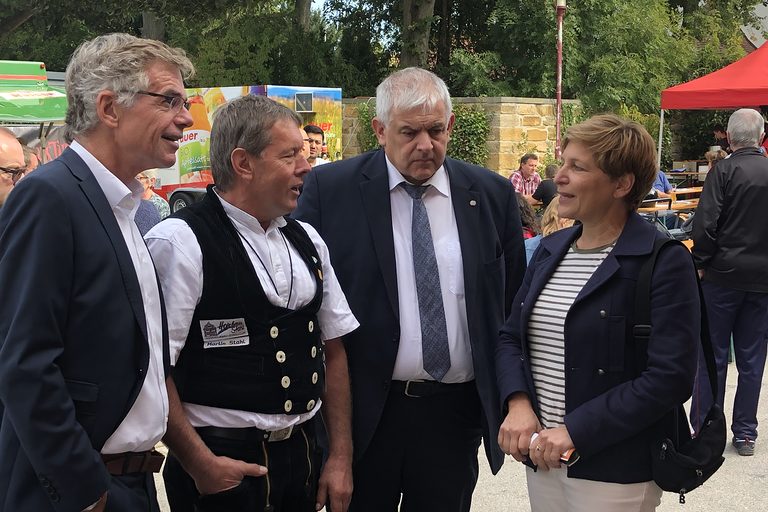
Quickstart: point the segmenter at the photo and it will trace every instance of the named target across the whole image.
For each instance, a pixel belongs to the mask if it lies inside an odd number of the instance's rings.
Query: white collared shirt
[[[153,227],[145,237],[157,265],[168,313],[171,363],[175,363],[185,344],[195,310],[202,296],[203,286],[203,257],[197,238],[187,223],[180,219],[168,218]],[[279,229],[287,222],[281,217],[274,219],[265,231],[257,219],[218,197],[227,215],[242,236],[241,241],[269,302],[277,306],[297,310],[312,301],[316,290],[316,282],[308,267],[292,244],[285,239]],[[318,316],[322,340],[336,339],[355,330],[359,325],[351,311],[331,266],[328,249],[315,229],[308,224],[300,222],[315,246],[322,264],[323,278],[323,300]],[[321,406],[319,399],[314,408],[306,413],[296,415],[266,414],[184,403],[183,407],[193,427],[211,426],[231,428],[255,427],[271,431],[302,423],[314,416]]]
[[[428,215],[438,269],[445,314],[451,364],[450,369],[441,381],[449,383],[464,382],[474,379],[474,373],[467,321],[464,284],[463,263],[457,225],[454,213],[448,174],[442,165],[424,185],[430,185],[423,195],[423,201]],[[388,172],[398,291],[400,324],[400,341],[393,374],[393,380],[432,379],[423,366],[420,316],[413,263],[411,229],[413,200],[399,184],[406,181],[387,157],[386,161]]]
[[[161,304],[155,271],[149,252],[134,221],[134,216],[141,200],[144,187],[136,180],[128,186],[122,182],[78,142],[73,141],[71,147],[89,167],[111,207],[131,257],[141,291],[149,343],[149,364],[145,378],[136,400],[126,416],[115,431],[107,440],[101,451],[108,454],[151,450],[165,434],[168,415],[168,402],[163,365]],[[125,314],[133,314],[129,309]]]

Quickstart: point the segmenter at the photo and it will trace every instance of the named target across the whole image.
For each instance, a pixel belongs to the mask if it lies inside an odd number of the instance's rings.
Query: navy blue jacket
[[[690,253],[682,246],[667,247],[659,255],[652,278],[651,313],[652,332],[647,350],[648,363],[645,369],[632,335],[636,283],[639,270],[653,250],[654,239],[665,236],[636,214],[632,212],[614,248],[580,292],[565,319],[565,424],[581,459],[567,470],[570,477],[609,482],[632,483],[652,480],[649,444],[659,433],[659,428],[672,430],[672,423],[659,421],[670,411],[687,400],[692,391],[700,331],[700,304],[694,267]],[[502,331],[497,353],[497,372],[502,403],[519,390],[527,393],[538,412],[528,355],[528,321],[537,298],[582,229],[577,226],[553,234],[543,239],[529,266],[511,313]]]
[[[45,165],[17,184],[0,215],[0,397],[5,409],[0,420],[0,512],[33,511],[78,512],[93,503],[109,488],[108,510],[118,504],[126,488],[117,489],[100,458],[100,450],[130,410],[143,384],[149,361],[146,321],[140,288],[131,257],[109,203],[91,171],[73,150],[67,149],[57,160]],[[163,325],[164,365],[168,367],[167,330]]]
[[[383,149],[347,160],[315,168],[307,176],[294,217],[313,224],[328,246],[333,266],[351,309],[362,326],[345,338],[351,376],[353,407],[353,436],[356,460],[363,455],[378,425],[388,394],[400,338],[398,294],[388,174]],[[501,421],[494,358],[498,331],[505,319],[523,275],[525,264],[521,227],[516,199],[508,181],[489,170],[446,157],[444,166],[448,174],[462,255],[468,327],[477,387],[484,414],[482,419],[484,444],[493,473],[500,469],[504,456],[496,442]]]

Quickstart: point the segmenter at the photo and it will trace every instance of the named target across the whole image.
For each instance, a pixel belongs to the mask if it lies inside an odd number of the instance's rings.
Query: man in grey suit
[[[109,34],[81,44],[67,66],[68,123],[75,140],[59,158],[19,181],[0,214],[0,399],[5,408],[0,424],[0,512],[159,511],[152,474],[160,469],[163,457],[152,449],[165,433],[169,408],[164,378],[168,367],[167,332],[160,291],[151,258],[133,219],[144,189],[134,177],[147,168],[172,166],[183,129],[192,124],[182,79],[194,71],[184,51],[125,34]]]
[[[493,473],[499,471],[504,457],[497,444],[501,408],[496,387],[494,358],[497,336],[524,273],[525,259],[517,202],[508,181],[487,169],[444,157],[454,121],[449,93],[442,79],[420,68],[408,68],[392,74],[379,85],[373,127],[383,149],[319,168],[308,174],[294,217],[312,223],[327,243],[334,267],[351,308],[362,326],[346,338],[353,397],[354,488],[350,510],[370,512],[419,511],[468,511],[478,474],[477,452],[482,436]]]

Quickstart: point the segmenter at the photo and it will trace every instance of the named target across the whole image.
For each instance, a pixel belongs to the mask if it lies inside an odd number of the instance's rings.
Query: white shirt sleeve
[[[164,220],[155,226],[146,234],[145,239],[153,259],[163,292],[168,320],[170,355],[171,365],[175,365],[181,351],[185,344],[195,310],[201,298],[203,285],[202,252],[196,237],[185,221],[172,218]]]

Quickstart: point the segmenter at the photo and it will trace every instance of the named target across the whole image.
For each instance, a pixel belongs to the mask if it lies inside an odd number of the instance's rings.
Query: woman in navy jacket
[[[690,396],[695,372],[700,322],[699,296],[692,259],[684,247],[670,246],[660,252],[652,278],[651,307],[652,332],[646,351],[636,349],[632,335],[635,288],[640,268],[651,254],[655,239],[664,236],[634,212],[656,175],[654,142],[642,126],[613,115],[601,115],[569,128],[563,143],[563,165],[555,177],[560,199],[558,215],[579,220],[582,224],[545,237],[534,255],[502,332],[497,352],[497,375],[506,416],[499,435],[501,449],[518,460],[538,465],[538,472],[527,469],[529,494],[533,511],[653,511],[660,502],[661,491],[652,480],[649,444],[660,436],[661,425],[667,425],[668,413]],[[571,468],[560,467],[560,454],[574,448],[581,457]]]

